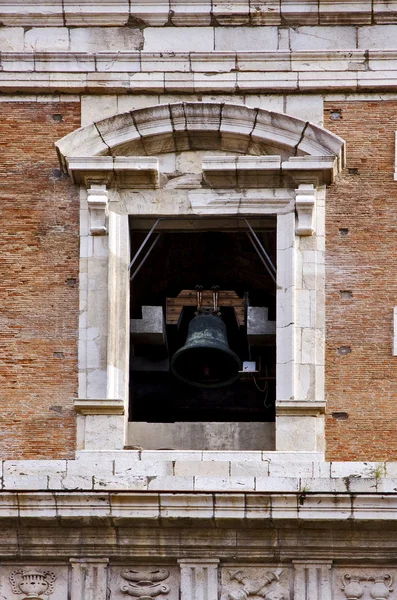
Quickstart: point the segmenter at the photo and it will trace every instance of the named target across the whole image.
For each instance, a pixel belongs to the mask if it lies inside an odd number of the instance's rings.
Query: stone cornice
[[[132,52],[74,53],[70,52],[0,53],[0,89],[1,93],[58,91],[64,93],[115,93],[174,92],[221,93],[290,92],[334,91],[341,90],[357,92],[380,89],[393,91],[397,89],[397,51],[372,51],[353,50],[347,51],[252,52],[164,53]],[[154,61],[159,70],[150,70]]]
[[[141,0],[131,3],[126,0],[82,0],[78,2],[74,0],[42,0],[39,4],[33,0],[22,2],[12,2],[8,0],[3,2],[0,11],[0,21],[7,26],[110,26],[125,25],[132,21],[142,25],[161,26],[206,26],[213,24],[220,26],[259,25],[345,25],[349,24],[362,25],[395,23],[397,12],[397,1],[366,1],[356,2],[349,0],[342,2],[335,0],[292,0],[277,2],[272,1],[262,2],[258,6],[245,0],[223,3],[213,3],[208,0],[187,0],[177,3],[172,0]]]
[[[177,493],[173,489],[172,493],[166,492],[157,493],[105,492],[90,493],[82,492],[24,492],[2,493],[0,497],[0,519],[53,520],[57,522],[71,522],[75,520],[104,521],[114,525],[119,519],[125,523],[136,524],[149,521],[154,524],[169,521],[178,526],[178,520],[188,519],[190,525],[211,522],[259,522],[297,521],[311,523],[319,522],[342,521],[397,521],[397,494],[351,493],[338,494],[319,492],[314,493],[306,490],[296,493],[288,493],[284,492],[260,494],[236,493]]]

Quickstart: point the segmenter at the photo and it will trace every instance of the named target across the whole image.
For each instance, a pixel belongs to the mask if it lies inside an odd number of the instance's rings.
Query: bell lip
[[[173,356],[170,365],[171,371],[178,379],[184,383],[195,387],[206,388],[218,388],[225,387],[228,385],[230,385],[239,379],[240,375],[239,371],[242,367],[241,360],[235,352],[229,348],[222,351],[225,352],[230,356],[235,359],[236,363],[237,369],[236,375],[232,377],[227,380],[218,383],[208,384],[197,383],[187,379],[178,374],[174,369],[175,360],[184,348],[182,346]],[[206,347],[213,348],[219,351],[219,347],[216,343],[208,341],[206,344]],[[190,346],[189,350],[195,348],[200,347],[200,343],[194,344],[194,341]],[[186,352],[186,349],[183,351]]]

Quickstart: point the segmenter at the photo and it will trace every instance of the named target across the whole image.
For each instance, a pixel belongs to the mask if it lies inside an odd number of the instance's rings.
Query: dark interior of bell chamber
[[[185,344],[190,321],[195,317],[195,307],[190,306],[183,309],[177,325],[166,325],[166,346],[131,344],[130,358],[130,421],[156,422],[197,421],[205,422],[218,421],[275,421],[275,366],[276,358],[275,335],[259,345],[249,346],[246,325],[238,324],[233,307],[220,308],[222,321],[226,324],[228,345],[243,361],[256,361],[261,370],[255,377],[245,374],[235,382],[220,388],[204,388],[192,386],[179,380],[169,369],[169,362],[176,351]],[[161,231],[160,238],[131,284],[131,319],[142,318],[142,306],[162,306],[165,315],[166,298],[175,298],[183,290],[195,290],[197,285],[209,290],[215,285],[221,290],[234,290],[240,298],[245,298],[246,305],[268,308],[268,319],[274,322],[276,318],[275,285],[249,239],[246,228],[242,227],[242,231]],[[267,226],[264,230],[255,232],[275,265],[276,262],[276,228]],[[133,257],[145,238],[147,232],[131,228],[131,256]],[[150,239],[143,252],[152,245]]]

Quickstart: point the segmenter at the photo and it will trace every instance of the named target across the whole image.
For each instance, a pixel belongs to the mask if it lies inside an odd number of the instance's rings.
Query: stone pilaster
[[[178,561],[181,571],[181,600],[218,600],[218,569],[219,559],[198,559],[194,560],[186,559],[182,559]]]
[[[71,590],[71,600],[106,600],[107,596],[107,575],[108,559],[76,559],[72,558],[70,561],[72,567]]]
[[[294,600],[332,600],[331,575],[331,561],[293,561],[294,567]]]

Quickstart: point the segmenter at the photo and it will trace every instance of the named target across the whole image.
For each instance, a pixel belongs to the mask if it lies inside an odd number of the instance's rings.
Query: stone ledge
[[[42,1],[39,9],[33,0],[19,4],[8,1],[2,4],[1,19],[4,25],[23,26],[61,26],[65,24],[72,26],[109,26],[126,25],[130,17],[137,19],[142,25],[161,26],[168,24],[175,26],[207,26],[214,22],[219,26],[258,25],[277,25],[282,23],[292,25],[304,25],[331,24],[344,25],[348,24],[395,23],[397,8],[397,2],[375,2],[372,8],[371,2],[359,3],[350,0],[345,2],[331,1],[323,3],[308,4],[307,0],[299,0],[292,2],[271,3],[268,7],[262,2],[259,9],[247,2],[243,9],[240,1],[228,2],[226,8],[219,2],[212,7],[212,3],[196,3],[186,0],[182,2],[143,0],[129,4],[127,0],[110,0],[93,2],[85,0],[63,4],[60,0]]]
[[[301,491],[257,494],[242,493],[238,494],[196,493],[147,493],[115,492],[103,493],[71,492],[3,493],[0,497],[0,519],[8,518],[21,519],[56,520],[58,524],[64,520],[68,522],[75,520],[92,524],[94,520],[113,524],[119,519],[134,524],[147,521],[163,523],[169,521],[178,524],[178,520],[188,519],[190,523],[231,521],[236,520],[244,523],[273,520],[271,522],[284,521],[318,522],[337,521],[395,521],[397,514],[397,494],[353,493],[315,493],[304,490]]]
[[[397,68],[389,71],[384,70],[377,72],[361,73],[344,71],[280,73],[260,72],[240,73],[215,73],[210,75],[186,73],[178,74],[177,78],[167,78],[167,74],[146,72],[132,74],[115,72],[105,73],[69,73],[65,72],[53,73],[44,73],[0,72],[0,92],[7,94],[19,93],[40,94],[52,93],[83,94],[97,93],[102,94],[142,94],[146,92],[159,94],[168,93],[195,93],[199,94],[220,93],[240,94],[301,93],[347,91],[357,93],[380,89],[386,92],[397,91]]]
[[[395,70],[397,62],[397,50],[392,49],[368,50],[358,50],[353,48],[349,50],[328,50],[256,51],[166,52],[135,51],[103,52],[47,51],[1,52],[0,65],[4,73],[17,72],[28,74],[37,73],[68,73],[77,75],[87,73],[123,73],[127,74],[142,73],[158,76],[162,73],[177,74],[181,79],[189,73],[210,74],[234,73],[237,69],[240,73],[277,73],[288,72],[292,73],[337,72],[354,73],[360,71],[378,72]]]
[[[116,415],[124,415],[124,401],[116,399],[73,399],[74,406],[77,413],[83,415],[95,415],[99,414]]]
[[[325,402],[307,402],[281,401],[276,402],[276,412],[277,416],[293,416],[297,415],[316,416],[320,415],[325,414],[326,404]]]

